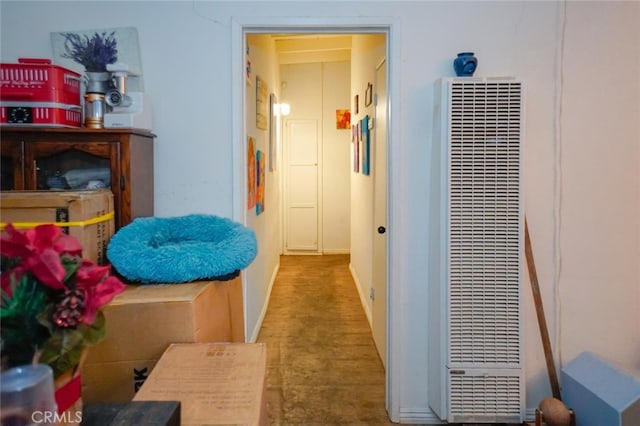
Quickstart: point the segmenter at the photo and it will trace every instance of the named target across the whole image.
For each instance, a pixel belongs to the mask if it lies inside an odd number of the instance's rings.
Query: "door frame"
[[[400,128],[393,123],[400,115],[400,22],[398,18],[388,17],[320,17],[236,16],[231,19],[232,140],[233,219],[243,224],[247,224],[246,193],[246,122],[245,109],[246,97],[245,70],[246,34],[255,33],[261,34],[282,33],[386,33],[386,42],[388,111],[387,146],[387,206],[388,232],[387,261],[387,286],[388,290],[387,305],[387,360],[385,393],[386,397],[386,409],[392,422],[400,422],[401,377],[404,348],[402,338],[402,290],[400,272],[398,265],[399,242],[393,229],[400,229],[394,194],[400,194],[402,189],[398,187],[400,136]],[[245,303],[247,287],[246,276],[242,275]]]

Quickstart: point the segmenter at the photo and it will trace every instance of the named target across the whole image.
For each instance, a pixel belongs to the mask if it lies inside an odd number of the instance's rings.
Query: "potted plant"
[[[71,59],[84,66],[87,72],[107,72],[106,65],[117,62],[117,42],[115,38],[115,31],[108,34],[104,32],[100,34],[96,32],[92,37],[86,35],[82,36],[76,33],[62,33],[65,38],[64,53],[60,56]]]
[[[104,32],[100,33],[96,32],[93,36],[84,35],[82,36],[76,33],[62,33],[65,39],[64,48],[64,52],[61,56],[72,60],[84,66],[88,80],[87,87],[87,92],[93,92],[104,93],[108,90],[109,86],[110,75],[107,71],[107,64],[111,64],[116,62],[118,53],[115,32],[108,33]]]
[[[82,247],[76,238],[63,233],[56,225],[42,225],[21,232],[9,223],[0,236],[1,295],[0,304],[0,318],[2,325],[0,331],[3,368],[17,366],[35,362],[49,365],[52,369],[57,388],[62,386],[59,381],[65,374],[71,380],[79,375],[78,370],[88,346],[95,345],[104,339],[106,325],[102,307],[111,301],[113,297],[125,289],[125,285],[117,278],[110,274],[110,265],[99,266],[81,257]],[[68,402],[73,403],[80,400],[79,387],[77,382],[78,394],[70,397],[68,389],[62,393]],[[59,412],[68,409],[59,400],[58,405]]]

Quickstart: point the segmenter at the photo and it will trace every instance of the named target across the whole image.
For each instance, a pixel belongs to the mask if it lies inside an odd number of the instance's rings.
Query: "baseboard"
[[[346,254],[350,254],[350,249],[323,249],[322,251],[312,250],[284,250],[284,255],[329,255]]]
[[[323,254],[317,251],[296,250],[285,250],[283,254],[286,255],[299,255],[318,256]]]
[[[441,424],[446,424],[429,408],[401,408],[400,413],[399,422],[406,424],[432,424],[436,425]],[[529,408],[525,410],[525,422],[535,422],[535,408]]]
[[[443,424],[444,422],[437,417],[430,408],[400,408],[400,423],[419,424]]]
[[[362,291],[359,279],[351,263],[350,262],[349,267],[350,271],[360,298],[361,303],[366,315],[370,327],[372,327],[372,315],[370,307],[368,303],[368,295],[364,294]]]
[[[278,262],[275,267],[271,277],[270,282],[268,287],[266,299],[255,327],[252,332],[248,343],[254,343],[256,342],[265,316],[267,311],[273,287],[279,270],[280,263]]]
[[[323,254],[331,255],[336,254],[350,254],[350,249],[346,248],[348,249],[323,249]]]
[[[525,411],[525,422],[535,422],[535,416],[536,408],[526,408]]]

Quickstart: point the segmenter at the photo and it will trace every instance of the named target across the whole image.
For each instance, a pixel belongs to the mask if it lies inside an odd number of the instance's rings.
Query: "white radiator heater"
[[[521,294],[523,268],[522,137],[522,82],[512,78],[480,78],[466,77],[441,79],[436,83],[430,221],[429,310],[429,404],[438,417],[449,422],[502,423],[522,423],[525,413]]]

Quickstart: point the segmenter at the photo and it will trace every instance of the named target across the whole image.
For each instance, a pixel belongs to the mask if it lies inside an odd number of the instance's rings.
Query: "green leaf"
[[[37,348],[46,341],[49,336],[49,331],[38,322],[37,316],[47,303],[47,294],[38,286],[36,281],[26,273],[19,282],[12,284],[12,298],[4,294],[0,308],[0,319],[2,323],[0,334],[2,341],[2,356],[6,361],[8,366],[13,366],[30,363]]]
[[[103,312],[99,310],[93,324],[89,325],[82,323],[75,329],[58,327],[51,320],[52,313],[55,308],[55,292],[42,286],[30,274],[26,274],[17,282],[12,284],[12,297],[3,292],[0,308],[0,318],[2,325],[0,332],[2,343],[2,357],[7,363],[7,367],[31,363],[37,351],[40,363],[45,363],[51,366],[56,377],[71,369],[76,368],[86,347],[98,344],[106,337],[106,321]],[[66,264],[68,273],[75,274],[78,268],[71,261]]]
[[[78,365],[84,348],[82,332],[78,329],[65,329],[56,333],[45,343],[41,349],[39,362],[47,364],[51,366],[54,372],[54,378],[69,370],[73,369]]]
[[[82,263],[82,258],[78,256],[73,256],[66,254],[61,256],[60,260],[65,270],[65,276],[63,281],[68,288],[73,288],[77,287],[72,283],[75,283],[75,279],[71,279],[75,276]]]
[[[46,341],[41,350],[40,361],[50,365],[54,372],[54,378],[71,369],[75,369],[79,362],[85,348],[96,344],[103,340],[106,334],[106,323],[104,315],[100,310],[93,325],[81,324],[75,329],[59,329],[54,333],[50,339]]]
[[[92,346],[97,344],[101,342],[106,336],[106,320],[103,311],[98,311],[96,318],[93,324],[91,325],[82,324],[83,329],[87,329],[83,333],[85,339],[85,343]]]

